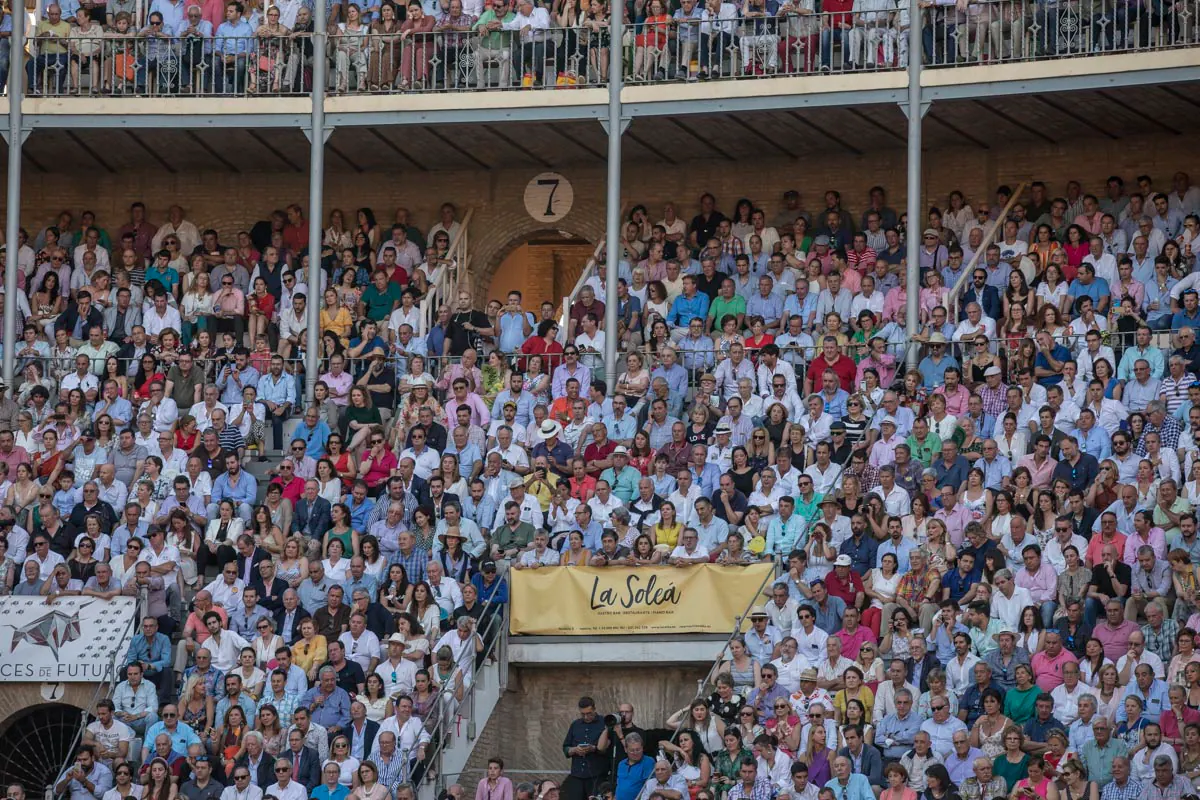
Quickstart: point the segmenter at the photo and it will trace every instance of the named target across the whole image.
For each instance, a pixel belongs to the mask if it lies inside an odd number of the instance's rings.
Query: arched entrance
[[[68,704],[44,704],[22,710],[5,719],[0,728],[0,784],[19,782],[24,786],[29,797],[40,796],[45,787],[55,782],[75,743],[81,720],[81,710]]]
[[[481,305],[494,298],[503,300],[506,292],[515,289],[523,292],[525,309],[536,312],[539,303],[547,299],[557,305],[563,297],[570,293],[594,249],[594,245],[585,238],[565,230],[549,229],[531,232],[514,238],[498,249],[481,271],[478,297],[482,298]]]

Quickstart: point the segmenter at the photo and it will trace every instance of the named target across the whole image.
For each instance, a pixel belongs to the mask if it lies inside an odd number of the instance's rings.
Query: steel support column
[[[305,382],[305,403],[313,402],[320,364],[320,308],[322,304],[321,277],[322,272],[321,257],[322,238],[324,153],[326,137],[324,109],[327,61],[325,57],[327,37],[326,4],[318,0],[314,5],[314,30],[313,39],[314,55],[312,79],[310,132],[309,243],[309,261],[306,339]]]
[[[13,388],[16,332],[21,196],[21,173],[24,136],[22,110],[25,71],[22,56],[24,52],[24,6],[14,6],[11,16],[12,26],[10,45],[10,69],[8,79],[9,111],[6,239],[7,244],[4,289],[3,353],[2,364],[4,382]]]
[[[922,39],[921,22],[922,10],[918,0],[909,0],[910,24],[908,46],[907,158],[906,295],[906,330],[909,338],[906,359],[909,368],[916,368],[919,361],[919,346],[911,337],[919,331],[919,300],[920,282],[919,251],[924,223],[924,218],[921,212],[922,134],[922,121],[923,113],[921,97]]]
[[[620,237],[622,136],[624,127],[621,115],[621,97],[623,62],[622,30],[623,18],[619,8],[615,6],[610,23],[610,51],[607,128],[608,143],[605,277],[605,379],[610,392],[615,388],[618,371],[618,330],[617,297],[618,269],[621,257]]]

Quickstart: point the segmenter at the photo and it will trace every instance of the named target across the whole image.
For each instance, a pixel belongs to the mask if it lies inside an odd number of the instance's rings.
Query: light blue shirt
[[[781,296],[770,292],[766,298],[762,297],[761,293],[756,293],[748,298],[746,302],[746,318],[748,319],[753,316],[762,316],[767,326],[781,319],[783,311],[783,304]]]
[[[608,430],[609,438],[616,440],[632,440],[637,430],[637,419],[627,411],[619,418],[614,415],[610,415],[602,419]]]
[[[695,339],[690,336],[684,337],[677,342],[677,346],[683,366],[691,370],[707,369],[712,367],[715,359],[713,341],[709,336],[703,335]]]
[[[1003,478],[1011,474],[1013,468],[1008,458],[1002,455],[997,455],[993,461],[988,462],[986,458],[982,458],[976,461],[974,466],[983,470],[985,488],[995,491],[1001,489]]]
[[[1108,458],[1111,454],[1111,440],[1107,432],[1095,424],[1086,434],[1076,428],[1073,433],[1077,440],[1081,451],[1098,459],[1098,460]]]
[[[804,546],[803,539],[806,526],[801,516],[793,512],[785,523],[780,514],[774,516],[768,526],[766,546],[765,552],[769,554],[779,553],[785,556],[794,549]]]
[[[187,0],[180,0],[176,4],[166,0],[153,0],[148,15],[157,12],[163,16],[163,30],[173,32],[186,27],[186,14]],[[177,749],[180,753],[186,753],[186,749]]]
[[[230,499],[237,503],[244,503],[251,505],[255,504],[257,493],[257,482],[254,476],[244,470],[240,470],[236,485],[231,485],[228,471],[223,473],[214,481],[212,495],[212,502],[218,503],[225,499]]]
[[[519,350],[527,337],[524,332],[521,313],[506,312],[499,317],[499,324],[500,330],[498,346],[501,351],[507,353]],[[531,312],[524,312],[524,317],[532,329],[536,329],[536,323]],[[440,11],[432,12],[436,16]]]
[[[326,422],[319,419],[316,425],[311,430],[303,420],[292,435],[292,439],[299,439],[307,442],[306,455],[315,459],[319,459],[325,456],[325,446],[331,432]]]
[[[233,381],[231,372],[226,367],[222,369],[216,381],[216,386],[221,390],[220,401],[228,406],[242,402],[242,392],[245,386],[257,386],[261,377],[257,369],[248,365],[245,369],[239,370],[238,381]],[[240,48],[238,52],[225,52],[226,55],[243,55],[248,43],[244,40],[225,40],[218,43],[218,52],[222,52],[221,47],[231,48]],[[225,30],[230,27],[229,23],[223,23],[219,30]],[[249,26],[242,21],[248,31]]]
[[[711,497],[716,491],[719,485],[719,480],[722,473],[720,469],[715,463],[707,462],[700,473],[697,473],[695,465],[689,465],[695,484],[700,487],[702,495],[706,497]]]
[[[1133,368],[1137,360],[1146,360],[1150,367],[1151,379],[1161,379],[1164,373],[1165,366],[1162,351],[1156,347],[1150,346],[1143,350],[1135,346],[1126,349],[1121,359],[1117,372],[1117,377],[1121,380],[1129,382],[1133,380],[1134,376]]]
[[[534,406],[534,400],[531,393],[523,391],[516,395],[509,389],[505,389],[497,394],[491,409],[491,415],[493,419],[503,419],[502,411],[505,404],[510,401],[516,403],[516,412],[514,420],[518,424],[527,426],[532,420],[532,410]],[[586,387],[580,387],[582,391]]]
[[[601,473],[600,479],[609,482],[613,494],[617,496],[623,503],[628,504],[637,493],[637,486],[642,476],[638,470],[628,465],[617,475],[615,467],[610,467]],[[615,436],[609,424],[610,436],[614,438],[624,438]]]
[[[240,17],[233,23],[227,21],[222,23],[217,29],[215,51],[223,55],[245,56],[248,52],[254,32],[250,24]],[[257,370],[253,370],[257,381]],[[248,382],[244,380],[243,385]]]
[[[294,407],[296,402],[295,378],[284,371],[277,382],[269,371],[260,378],[257,389],[258,400],[262,402],[271,402],[279,405],[290,404]]]
[[[1163,681],[1155,678],[1148,691],[1143,692],[1137,682],[1132,680],[1126,688],[1125,697],[1138,697],[1143,702],[1143,716],[1151,720],[1158,720],[1163,711],[1171,709],[1168,694],[1168,685]],[[1127,716],[1123,702],[1117,712],[1116,719],[1118,723],[1127,721]]]
[[[899,546],[894,545],[890,538],[878,545],[876,559],[876,566],[880,568],[883,555],[890,554],[895,555],[898,561],[897,571],[902,575],[910,570],[909,555],[917,546],[915,542],[906,538],[901,538]]]
[[[164,733],[168,735],[172,742],[172,749],[179,753],[187,753],[189,745],[202,743],[200,738],[191,727],[179,720],[174,731],[168,729],[165,722],[159,721],[147,730],[144,740],[152,750],[157,735]]]
[[[476,463],[483,461],[484,457],[478,447],[473,443],[469,442],[467,446],[461,450],[457,449],[453,442],[449,442],[443,453],[454,454],[458,456],[459,464],[460,477],[464,478],[468,478],[473,471]]]
[[[98,401],[92,416],[93,422],[106,413],[114,422],[116,427],[123,427],[121,423],[127,424],[133,420],[133,411],[131,403],[126,399],[119,397],[109,404],[102,399]]]
[[[901,720],[896,714],[889,714],[881,720],[876,729],[876,741],[881,744],[889,737],[894,742],[893,746],[883,748],[884,757],[890,759],[898,759],[908,750],[912,747],[914,736],[919,732],[922,720],[919,714],[911,709],[906,719]]]
[[[697,291],[693,298],[688,298],[685,294],[681,294],[676,297],[668,314],[667,323],[673,327],[687,327],[691,319],[696,318],[705,319],[710,305],[710,300],[707,294]]]
[[[789,321],[791,316],[798,315],[802,317],[802,329],[808,330],[810,326],[809,320],[813,319],[816,310],[817,298],[811,293],[807,294],[802,301],[794,293],[788,296],[783,306],[783,317]]]
[[[697,519],[693,526],[697,531],[700,544],[711,552],[724,543],[729,533],[728,523],[714,515],[706,526]]]
[[[833,790],[836,800],[874,800],[875,796],[867,777],[860,773],[854,773],[849,776],[847,784],[843,786],[837,778],[833,778],[825,784],[825,788]]]

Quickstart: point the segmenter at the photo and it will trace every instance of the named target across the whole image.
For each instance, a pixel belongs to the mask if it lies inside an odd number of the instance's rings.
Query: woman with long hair
[[[802,753],[798,754],[797,760],[802,761],[808,765],[810,780],[814,781],[814,785],[823,786],[830,780],[832,773],[831,767],[835,752],[827,743],[827,731],[823,724],[813,724],[810,729],[807,746]]]
[[[728,657],[717,669],[717,673],[728,672],[733,677],[735,689],[739,690],[748,695],[751,690],[761,686],[760,663],[750,655],[743,637],[735,635],[731,640],[728,647]]]
[[[245,736],[251,730],[241,705],[234,704],[229,707],[219,727],[214,731],[210,740],[210,749],[220,757],[226,778],[232,774],[236,761],[245,754]]]
[[[740,730],[736,727],[728,727],[721,736],[723,747],[712,756],[713,763],[712,784],[717,797],[722,799],[733,786],[740,781],[740,766],[746,758],[753,758],[751,751],[745,746]],[[783,712],[786,718],[793,713],[785,698],[781,698],[776,704],[776,714],[780,713],[779,704],[784,706]],[[753,715],[753,709],[749,709]]]
[[[1045,646],[1043,622],[1039,607],[1031,605],[1023,608],[1020,614],[1017,631],[1017,646],[1023,648],[1032,655],[1042,650]]]
[[[1034,681],[1034,674],[1032,668],[1027,664],[1019,664],[1014,668],[1015,688],[1007,691],[1004,696],[1004,714],[1016,725],[1023,725],[1034,716],[1036,699],[1042,691]]]
[[[355,699],[363,704],[366,710],[366,716],[370,721],[381,722],[388,717],[388,707],[390,700],[385,691],[385,685],[381,676],[374,672],[366,677],[364,693],[355,695]]]
[[[274,705],[268,703],[259,707],[255,729],[263,736],[263,743],[265,752],[273,757],[277,756],[286,748],[286,729],[281,724],[278,712]]]
[[[1125,688],[1117,684],[1120,676],[1114,663],[1110,662],[1101,666],[1098,673],[1098,683],[1096,693],[1098,709],[1096,713],[1106,717],[1114,724],[1119,709],[1123,706]],[[1189,704],[1194,698],[1200,705],[1200,689],[1194,696],[1189,690]],[[1197,668],[1197,676],[1200,680],[1200,664]]]
[[[716,752],[722,748],[722,736],[726,728],[725,722],[713,714],[705,699],[697,698],[688,706],[675,712],[666,720],[666,727],[674,731],[689,730],[696,733],[704,752]],[[755,713],[750,709],[752,718]]]
[[[437,602],[429,585],[426,581],[421,581],[414,584],[412,594],[412,599],[407,608],[408,613],[416,619],[423,629],[431,632],[438,630],[443,611]]]
[[[144,779],[144,789],[141,796],[145,800],[175,800],[178,796],[178,788],[172,780],[170,768],[166,760],[161,757],[155,757],[150,763]]]
[[[1014,723],[1002,713],[1003,700],[999,691],[990,687],[981,694],[981,703],[984,713],[977,718],[970,732],[969,742],[972,747],[977,747],[989,758],[996,758],[1005,751],[1004,734]]]
[[[685,729],[678,732],[674,742],[666,741],[660,743],[660,747],[672,757],[675,774],[684,778],[692,792],[705,788],[709,785],[712,771],[712,762],[696,731]]]
[[[886,553],[881,556],[879,566],[869,571],[864,582],[864,592],[871,605],[862,613],[862,623],[871,629],[877,638],[880,634],[881,619],[892,619],[898,606],[895,605],[896,594],[901,576],[897,569],[898,561],[894,554]]]

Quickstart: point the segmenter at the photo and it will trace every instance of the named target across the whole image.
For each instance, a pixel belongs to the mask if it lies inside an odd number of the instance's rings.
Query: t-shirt
[[[111,727],[106,729],[98,720],[89,724],[86,729],[105,750],[115,751],[121,742],[131,742],[134,736],[133,731],[125,724],[119,720],[113,719]]]
[[[378,322],[388,318],[392,311],[394,304],[400,302],[402,291],[398,285],[389,281],[381,293],[374,283],[367,287],[361,296],[362,301],[366,307],[366,316]]]

